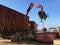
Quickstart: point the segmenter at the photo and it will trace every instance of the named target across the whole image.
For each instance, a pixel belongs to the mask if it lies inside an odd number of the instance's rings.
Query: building
[[[59,32],[60,31],[60,27],[57,27],[57,31]]]
[[[50,28],[49,31],[53,32],[57,32],[57,29],[55,28]]]

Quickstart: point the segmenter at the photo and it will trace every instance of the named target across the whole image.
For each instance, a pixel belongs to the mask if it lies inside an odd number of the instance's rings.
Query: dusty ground
[[[30,42],[31,43],[25,42],[21,42],[17,43],[15,42],[11,42],[11,40],[5,39],[0,39],[0,45],[51,45],[53,44],[46,43],[42,43]]]

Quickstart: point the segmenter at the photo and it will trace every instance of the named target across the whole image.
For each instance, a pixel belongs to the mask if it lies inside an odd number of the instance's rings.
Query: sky
[[[45,14],[48,14],[48,16],[46,20],[45,22],[44,20],[44,27],[48,28],[55,27],[60,27],[60,7],[59,3],[60,5],[60,0],[0,0],[0,4],[4,5],[15,10],[24,14],[26,13],[26,11],[28,8],[31,2],[34,3],[39,4],[43,6],[43,10],[47,13]],[[36,22],[38,26],[37,29],[41,29],[43,27],[40,17],[38,15],[38,11],[40,11],[40,9],[35,7],[33,7],[30,11],[28,15],[29,17],[30,22],[31,21],[35,21]]]

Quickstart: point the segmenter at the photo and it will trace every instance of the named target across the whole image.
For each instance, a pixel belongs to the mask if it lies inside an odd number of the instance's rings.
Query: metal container
[[[51,42],[52,43],[54,39],[58,38],[57,37],[57,33],[55,32],[42,32],[40,33],[36,33],[36,41],[39,42]]]
[[[27,30],[29,29],[29,17],[24,15],[24,14],[18,12],[7,7],[2,5],[0,5],[0,32],[1,34],[4,33],[2,34],[7,33],[7,34],[10,33],[14,33],[18,31]]]

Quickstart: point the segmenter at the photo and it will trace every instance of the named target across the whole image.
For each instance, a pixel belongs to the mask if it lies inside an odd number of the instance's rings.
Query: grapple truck
[[[27,41],[25,40],[29,41],[33,40],[31,41],[36,41],[36,30],[32,29],[30,29],[29,23],[29,19],[28,14],[30,10],[31,10],[33,6],[39,8],[41,8],[41,11],[38,12],[39,16],[41,19],[42,21],[42,19],[46,19],[47,16],[46,15],[44,11],[43,10],[43,6],[38,4],[31,3],[27,10],[26,14],[23,14],[9,8],[2,5],[0,5],[0,33],[1,33],[3,38],[10,38],[12,42],[13,41],[16,42],[21,41],[25,41],[23,40]]]

